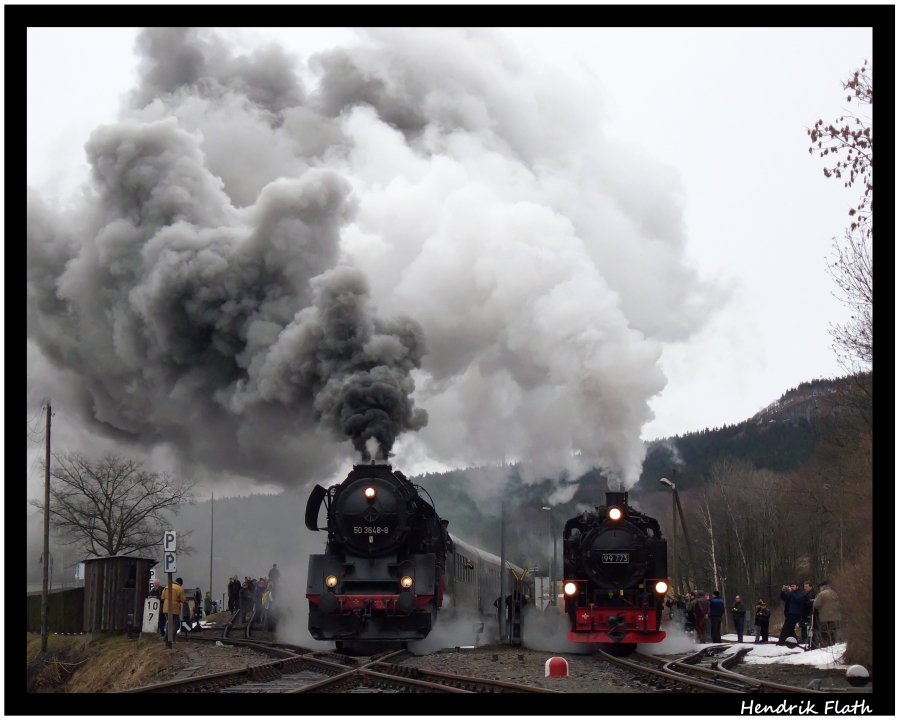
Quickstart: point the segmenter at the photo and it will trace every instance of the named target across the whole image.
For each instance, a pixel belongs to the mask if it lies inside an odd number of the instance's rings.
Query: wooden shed
[[[129,613],[134,615],[134,627],[140,628],[143,616],[144,602],[149,593],[150,569],[159,561],[148,558],[126,556],[86,559],[84,573],[84,632],[92,632],[125,630]]]

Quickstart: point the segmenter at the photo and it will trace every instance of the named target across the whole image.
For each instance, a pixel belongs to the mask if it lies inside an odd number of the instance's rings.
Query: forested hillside
[[[711,469],[724,459],[745,461],[758,468],[782,472],[795,470],[811,458],[819,442],[816,426],[819,399],[847,384],[847,378],[839,380],[813,380],[786,391],[780,398],[749,419],[737,424],[698,431],[650,442],[637,491],[655,491],[659,478],[670,476],[674,468],[677,472],[680,487],[687,489],[710,477]]]

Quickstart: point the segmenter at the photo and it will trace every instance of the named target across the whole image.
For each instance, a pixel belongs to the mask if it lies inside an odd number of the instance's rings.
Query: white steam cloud
[[[457,30],[371,30],[360,44],[314,55],[307,66],[318,81],[307,88],[291,55],[274,46],[240,57],[210,31],[152,28],[140,34],[141,77],[118,124],[97,129],[86,144],[92,182],[78,208],[60,212],[28,192],[28,337],[55,366],[79,378],[83,414],[98,431],[150,447],[166,444],[186,466],[227,470],[286,485],[329,474],[347,456],[346,439],[366,458],[366,440],[377,439],[381,454],[426,456],[448,465],[522,461],[534,475],[601,467],[627,488],[637,481],[645,451],[639,431],[653,417],[647,401],[664,389],[660,342],[683,340],[703,325],[721,298],[719,289],[701,283],[687,262],[677,179],[658,165],[603,138],[594,90],[526,62],[495,32]]]

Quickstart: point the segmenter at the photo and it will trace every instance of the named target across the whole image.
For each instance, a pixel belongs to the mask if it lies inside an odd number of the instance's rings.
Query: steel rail
[[[317,657],[314,651],[303,648],[306,652],[300,654],[270,645],[266,647],[257,641],[239,640],[230,640],[231,644],[249,647],[274,655],[281,655],[280,659],[241,668],[163,682],[114,692],[125,693],[182,692],[198,692],[252,682],[260,682],[277,679],[284,675],[306,670],[326,675],[333,675],[347,672],[346,665]],[[204,640],[212,640],[215,638],[204,638]]]
[[[741,693],[741,691],[716,685],[691,678],[685,674],[666,668],[671,663],[666,663],[661,669],[657,669],[621,658],[613,656],[603,651],[597,650],[596,654],[606,661],[632,671],[648,675],[663,682],[664,686],[668,686],[674,683],[688,686],[692,690],[720,693]]]
[[[559,691],[502,681],[496,681],[422,669],[387,661],[409,653],[401,650],[379,658],[374,658],[357,668],[333,677],[297,689],[286,691],[291,693],[316,692],[339,692],[350,687],[365,683],[366,679],[374,679],[388,687],[413,688],[412,692],[484,693],[488,692],[515,693],[559,693]]]
[[[560,691],[498,680],[492,680],[423,669],[413,666],[388,663],[380,661],[375,664],[386,674],[407,678],[447,684],[452,687],[463,687],[466,691],[477,692],[519,692],[560,693]]]
[[[362,660],[328,650],[315,650],[294,644],[285,642],[248,639],[228,639],[228,643],[232,645],[252,648],[261,652],[272,654],[280,654],[289,653],[316,659],[339,668],[357,667]],[[205,637],[189,636],[188,640],[203,642],[219,642],[219,637]]]
[[[758,692],[786,692],[811,694],[827,694],[829,692],[796,686],[791,686],[757,679],[733,672],[730,668],[740,662],[745,654],[750,652],[751,648],[741,648],[738,652],[717,662],[718,672],[722,675],[756,687]]]
[[[711,668],[700,667],[691,664],[708,655],[710,651],[730,646],[722,645],[704,649],[687,657],[667,662],[659,658],[639,652],[633,654],[639,657],[663,665],[663,668],[677,672],[676,667],[680,667],[688,670],[692,673],[705,676],[715,681],[724,681],[737,686],[750,687],[739,691],[746,692],[785,692],[822,694],[826,691],[819,691],[801,687],[781,684],[757,679],[731,671],[731,667],[739,663],[745,654],[749,653],[752,648],[741,648],[735,653],[719,660],[714,661]]]

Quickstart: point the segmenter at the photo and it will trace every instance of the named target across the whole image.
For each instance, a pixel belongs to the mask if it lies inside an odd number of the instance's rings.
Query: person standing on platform
[[[709,602],[709,614],[711,641],[714,643],[722,643],[721,630],[721,625],[725,612],[725,605],[720,596],[720,592],[716,590]]]
[[[739,595],[736,595],[734,601],[733,606],[730,610],[738,639],[737,643],[743,643],[744,625],[746,613],[746,609]]]
[[[756,632],[755,643],[768,643],[768,632],[770,617],[770,612],[764,601],[760,599],[756,607],[756,612],[754,620],[756,627]]]

